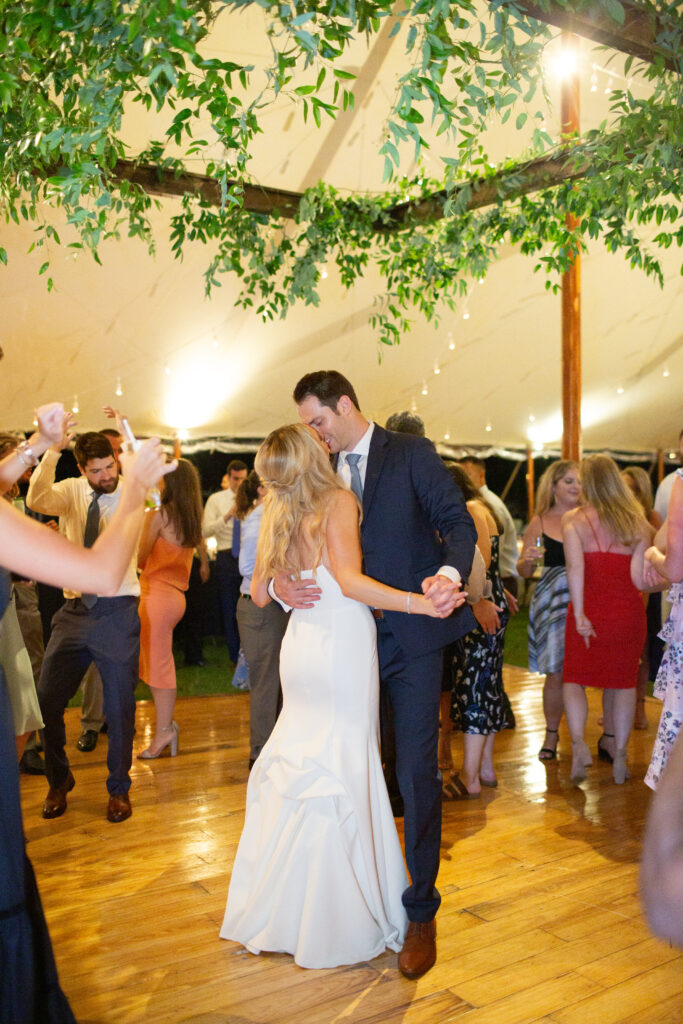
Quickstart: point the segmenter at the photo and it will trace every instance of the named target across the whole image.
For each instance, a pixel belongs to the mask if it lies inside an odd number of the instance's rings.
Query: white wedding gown
[[[332,574],[321,565],[314,574],[323,594],[313,609],[293,611],[282,645],[280,663],[284,705],[273,732],[252,769],[248,785],[245,822],[232,873],[221,937],[240,942],[255,954],[263,950],[291,953],[301,967],[324,968],[367,961],[389,948],[401,949],[407,922],[400,895],[409,883],[382,773],[378,740],[378,670],[375,623],[367,607],[344,597]]]

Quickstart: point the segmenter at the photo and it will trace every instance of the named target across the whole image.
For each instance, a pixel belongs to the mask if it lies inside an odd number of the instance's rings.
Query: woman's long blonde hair
[[[308,427],[301,424],[291,424],[276,429],[264,440],[255,458],[255,467],[267,491],[260,531],[255,572],[265,578],[284,572],[298,577],[303,569],[314,568],[321,563],[325,537],[325,520],[330,499],[334,493],[344,487],[334,471],[325,450]],[[302,558],[311,543],[315,546],[315,555],[312,565],[302,565]]]
[[[625,483],[616,464],[611,457],[601,454],[594,454],[583,459],[581,466],[582,487],[587,501],[596,511],[601,524],[624,545],[630,545],[639,537],[645,518],[642,508]]]
[[[537,488],[535,510],[535,514],[541,516],[547,513],[555,503],[553,488],[569,470],[574,469],[579,473],[580,469],[578,462],[567,460],[557,460],[552,462],[542,475]]]

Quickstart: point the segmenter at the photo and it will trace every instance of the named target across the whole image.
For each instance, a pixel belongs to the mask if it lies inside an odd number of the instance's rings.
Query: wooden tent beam
[[[649,11],[631,0],[620,0],[624,13],[624,25],[619,25],[606,11],[604,6],[593,2],[582,10],[568,9],[553,0],[546,0],[545,5],[524,0],[516,0],[515,6],[531,18],[576,34],[652,64],[659,58],[663,58],[665,66],[671,70],[680,72],[680,62],[675,55],[657,45],[659,23],[653,11]]]
[[[451,193],[450,198],[455,199],[459,191],[467,188],[472,192],[464,208],[471,211],[494,203],[500,199],[499,189],[502,184],[504,198],[511,199],[535,191],[582,178],[590,169],[590,160],[577,160],[575,147],[569,147],[553,157],[541,157],[488,178],[474,179],[460,185]],[[127,181],[138,185],[150,194],[165,197],[178,197],[188,194],[198,195],[212,205],[220,205],[222,197],[219,183],[213,177],[187,172],[180,174],[157,166],[121,160],[114,166],[113,179],[118,182]],[[429,223],[443,218],[445,201],[449,198],[447,191],[442,190],[423,199],[399,204],[388,209],[384,218],[374,226],[378,232],[397,230],[410,224]],[[243,184],[243,207],[249,212],[295,217],[303,193],[248,184]],[[505,186],[506,179],[514,179],[507,192]],[[237,182],[229,182],[228,187]]]

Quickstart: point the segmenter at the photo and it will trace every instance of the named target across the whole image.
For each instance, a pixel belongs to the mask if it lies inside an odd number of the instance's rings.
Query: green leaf
[[[527,120],[527,116],[528,116],[526,112],[521,112],[518,116],[516,120],[516,129],[519,130],[524,126]]]
[[[623,25],[625,21],[625,12],[620,0],[604,0],[604,5],[611,18],[616,21],[619,25]]]

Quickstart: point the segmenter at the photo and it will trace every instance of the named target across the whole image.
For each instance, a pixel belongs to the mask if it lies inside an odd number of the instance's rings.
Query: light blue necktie
[[[352,490],[362,504],[363,487],[359,469],[358,463],[362,456],[359,454],[347,454],[346,459],[350,469],[350,481]]]

